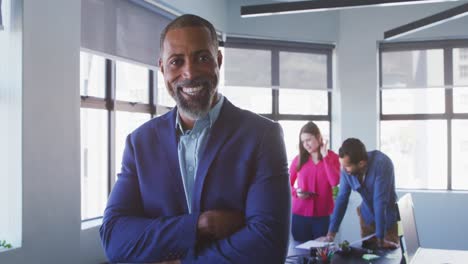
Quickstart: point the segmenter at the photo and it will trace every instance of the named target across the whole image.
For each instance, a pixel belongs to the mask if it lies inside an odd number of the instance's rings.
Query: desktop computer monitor
[[[416,222],[414,214],[414,208],[411,194],[406,194],[398,200],[398,204],[401,222],[403,230],[403,241],[402,247],[407,256],[407,263],[411,263],[413,258],[420,247],[420,243],[416,225]]]

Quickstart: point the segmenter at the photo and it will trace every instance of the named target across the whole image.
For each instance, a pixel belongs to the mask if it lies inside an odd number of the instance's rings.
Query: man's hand
[[[238,211],[214,210],[210,210],[202,213],[199,217],[197,226],[198,236],[203,239],[205,238],[219,240],[227,237],[234,233],[240,229],[245,225],[245,219],[244,214]]]
[[[395,249],[399,248],[399,246],[398,244],[388,240],[382,239],[377,239],[377,247],[383,249]]]
[[[335,238],[336,234],[337,233],[329,232],[328,232],[326,236],[318,237],[320,238],[315,239],[316,241],[325,242],[333,242]]]

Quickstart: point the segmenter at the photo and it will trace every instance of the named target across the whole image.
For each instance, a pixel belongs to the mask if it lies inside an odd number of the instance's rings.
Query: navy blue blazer
[[[290,191],[288,179],[288,167],[282,132],[279,124],[234,106],[225,98],[219,117],[213,125],[203,154],[199,162],[192,199],[193,212],[189,214],[183,186],[178,159],[175,121],[177,112],[176,108],[161,117],[154,118],[137,129],[127,137],[121,171],[110,195],[100,230],[101,239],[107,256],[111,262],[157,262],[179,258],[184,263],[284,263],[288,247],[290,208]],[[246,219],[246,226],[229,237],[201,247],[196,244],[196,232],[197,222],[200,212],[216,209],[232,209],[244,212]]]

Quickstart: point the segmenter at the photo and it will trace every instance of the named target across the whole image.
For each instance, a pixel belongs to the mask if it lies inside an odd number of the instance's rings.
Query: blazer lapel
[[[203,154],[198,165],[194,186],[192,204],[192,212],[200,212],[200,203],[204,182],[210,166],[216,155],[222,147],[224,143],[234,131],[237,123],[236,120],[235,112],[238,111],[225,97],[224,102],[218,118],[212,128]]]
[[[165,118],[159,124],[156,131],[159,136],[158,142],[166,157],[167,163],[172,173],[172,177],[166,180],[171,181],[172,188],[178,193],[182,194],[183,200],[184,200],[183,204],[185,205],[185,211],[188,212],[187,198],[186,198],[179,164],[178,151],[177,135],[176,134],[175,122],[177,111],[175,107],[169,114],[161,118]]]

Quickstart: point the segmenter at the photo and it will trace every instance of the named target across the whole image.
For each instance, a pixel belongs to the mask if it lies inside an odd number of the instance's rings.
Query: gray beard
[[[206,94],[202,95],[202,97],[194,103],[193,102],[189,102],[180,94],[180,91],[177,91],[178,94],[174,96],[176,102],[179,110],[182,114],[188,117],[193,120],[197,120],[207,115],[211,109],[213,101],[212,100],[212,95],[213,91],[206,91]],[[213,100],[217,102],[218,95],[216,91]]]
[[[170,92],[171,96],[173,97],[177,104],[179,111],[184,115],[193,120],[197,120],[205,116],[210,111],[213,101],[216,100],[217,92],[217,78],[204,77],[200,77],[192,80],[183,80],[178,82],[173,85],[175,87],[175,91]],[[183,94],[182,87],[195,87],[200,86],[204,88],[195,96],[190,97],[190,99],[186,99]]]

